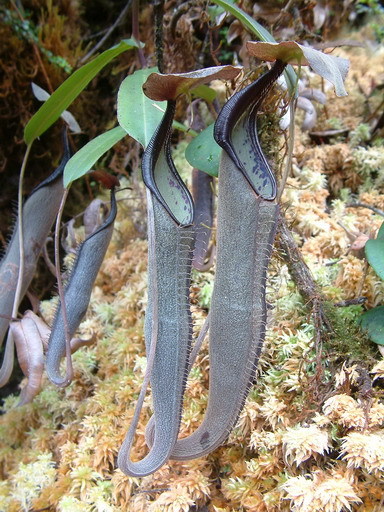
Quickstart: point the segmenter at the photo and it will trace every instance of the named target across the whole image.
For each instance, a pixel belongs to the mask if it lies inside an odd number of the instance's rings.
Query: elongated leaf
[[[208,13],[211,21],[215,23],[215,20],[217,25],[221,20],[222,22],[221,16],[224,12],[225,14],[225,9],[222,7],[218,5],[214,6],[210,5],[208,5],[207,10]],[[231,3],[235,3],[235,0],[226,0]]]
[[[61,113],[61,118],[67,123],[68,127],[72,132],[76,134],[81,133],[81,129],[77,121],[73,115],[69,111],[65,110]],[[33,93],[38,100],[44,102],[48,100],[51,95],[46,91],[42,88],[36,84],[32,82],[31,84]]]
[[[380,345],[384,345],[384,306],[380,306],[372,309],[362,314],[360,318],[360,324],[363,329],[367,330],[369,336],[372,341]]]
[[[381,237],[373,240],[368,240],[365,245],[365,252],[368,262],[372,266],[376,273],[380,278],[384,280],[384,237],[382,237],[382,233],[379,233]]]
[[[252,33],[256,35],[261,41],[268,42],[276,42],[272,35],[260,24],[236,5],[227,0],[213,0],[211,1],[222,7],[240,21],[243,26]],[[288,65],[284,73],[290,93],[294,93],[296,88],[297,80],[297,75],[291,66]]]
[[[188,162],[194,167],[212,176],[218,177],[219,164],[221,149],[214,139],[213,134],[214,124],[212,124],[205,129],[194,139],[191,142],[188,146],[185,152],[185,156]]]
[[[310,65],[314,72],[331,82],[335,87],[336,96],[346,96],[347,93],[344,87],[344,81],[349,69],[349,61],[343,58],[324,53],[308,46],[304,46],[294,41],[285,41],[280,43],[264,42],[247,42],[246,46],[249,53],[254,56],[263,60],[272,61],[279,59],[286,63],[302,65]]]
[[[166,109],[166,102],[159,102],[149,99],[143,92],[142,87],[148,76],[152,73],[157,71],[157,67],[136,71],[133,75],[129,75],[122,83],[119,88],[117,104],[117,115],[120,126],[132,137],[146,148]]]
[[[86,174],[91,168],[97,160],[115,144],[125,136],[126,132],[119,126],[118,126],[100,135],[89,142],[73,155],[66,165],[64,171],[64,186],[67,187],[70,183]]]
[[[117,56],[123,52],[137,46],[136,42],[130,39],[122,41],[117,45],[107,50],[94,59],[77,70],[62,84],[40,108],[27,124],[24,131],[24,141],[29,144],[43,133],[59,118],[63,111],[67,108],[104,66]]]
[[[275,42],[275,40],[271,34],[260,24],[236,5],[226,0],[212,0],[213,2],[222,7],[228,12],[229,12],[239,20],[245,28],[259,37],[262,41],[266,41]]]

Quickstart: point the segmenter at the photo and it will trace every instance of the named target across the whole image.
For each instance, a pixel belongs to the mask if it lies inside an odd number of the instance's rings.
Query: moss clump
[[[324,309],[329,320],[332,326],[333,332],[329,333],[324,349],[329,353],[333,360],[346,360],[351,363],[358,362],[367,365],[373,364],[378,359],[379,355],[376,345],[370,340],[366,332],[361,329],[358,324],[358,320],[363,310],[362,306],[358,305],[352,305],[344,307],[336,307],[327,301],[324,305]]]

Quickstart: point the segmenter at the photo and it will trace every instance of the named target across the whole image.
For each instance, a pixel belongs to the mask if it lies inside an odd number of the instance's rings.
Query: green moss
[[[384,181],[384,175],[383,171],[384,165],[384,148],[374,147],[366,148],[359,146],[353,150],[352,154],[353,160],[353,166],[356,171],[364,181],[360,188],[361,192],[367,191],[370,192],[373,188],[378,189],[382,188]]]
[[[214,281],[214,275],[209,272],[200,272],[193,270],[192,273],[192,281],[197,288],[198,288],[198,292],[197,296],[198,300],[198,305],[204,309],[208,309],[210,304],[213,289]]]
[[[17,473],[13,475],[11,485],[12,487],[11,494],[14,499],[19,502],[22,510],[27,512],[34,498],[38,496],[43,488],[52,484],[56,475],[56,471],[51,453],[46,452],[38,455],[36,461],[26,464],[20,463],[19,468]]]
[[[258,135],[260,142],[260,144],[267,158],[271,162],[276,162],[280,153],[281,143],[279,121],[280,123],[281,117],[280,112],[277,111],[276,105],[271,102],[270,104],[265,106],[266,115],[260,115],[257,121],[258,131]]]
[[[360,316],[363,310],[361,306],[355,305],[344,307],[335,307],[330,303],[324,303],[325,312],[332,325],[333,331],[329,336],[324,346],[327,351],[337,358],[342,357],[350,361],[358,361],[367,364],[373,364],[378,358],[378,353],[375,344],[370,341],[366,333],[360,329],[357,320]]]
[[[342,120],[338,118],[332,117],[327,120],[327,125],[328,125],[330,129],[336,129],[334,130],[342,129],[344,128]]]
[[[208,308],[210,303],[211,298],[213,289],[213,282],[206,282],[201,288],[199,294],[199,305],[204,308]]]
[[[370,141],[371,135],[371,130],[369,125],[365,123],[360,123],[350,134],[350,146],[355,147],[362,145]]]
[[[16,12],[13,12],[8,9],[1,9],[3,17],[4,23],[8,24],[12,29],[13,33],[19,38],[37,46],[49,62],[63,69],[67,73],[71,73],[72,67],[64,57],[57,55],[44,47],[39,38],[39,32],[38,28],[33,21],[27,18],[23,19],[20,19]],[[27,13],[27,15],[31,13]]]
[[[93,509],[90,505],[86,504],[80,500],[76,498],[69,496],[65,496],[60,500],[59,505],[59,511],[62,512],[89,512]]]

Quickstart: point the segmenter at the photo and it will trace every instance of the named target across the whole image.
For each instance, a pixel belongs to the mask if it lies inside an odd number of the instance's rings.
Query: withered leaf
[[[31,311],[27,311],[24,316],[20,321],[11,322],[9,327],[14,340],[17,352],[17,357],[21,368],[28,381],[21,394],[20,400],[18,405],[23,405],[31,402],[40,389],[42,376],[44,367],[43,344],[43,339],[47,339],[50,331],[47,325]]]
[[[18,406],[24,405],[31,402],[35,396],[39,393],[41,387],[41,383],[44,367],[44,351],[47,347],[50,333],[50,329],[43,320],[31,311],[26,311],[22,319],[11,322],[9,329],[14,341],[16,347],[18,362],[27,380],[27,384],[22,390]],[[71,343],[71,353],[75,352],[81,347],[91,345],[95,340],[95,335],[86,340],[78,338],[72,338]]]

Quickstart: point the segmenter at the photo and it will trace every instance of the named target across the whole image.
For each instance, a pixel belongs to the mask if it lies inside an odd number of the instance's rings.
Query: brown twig
[[[346,203],[346,207],[358,207],[365,208],[369,209],[378,215],[383,216],[384,216],[384,211],[377,208],[368,204],[359,202],[352,202],[347,204]]]
[[[154,13],[155,35],[155,45],[156,49],[157,65],[160,73],[164,73],[164,60],[163,31],[164,3],[164,0],[155,0],[153,7]]]
[[[311,313],[315,330],[315,340],[316,360],[317,372],[316,370],[315,380],[317,384],[321,383],[323,373],[322,358],[322,343],[324,329],[330,332],[333,330],[324,310],[324,299],[314,280],[310,270],[304,261],[297,245],[289,229],[283,216],[280,216],[279,244],[283,252],[283,257],[287,264],[289,272],[303,298],[307,304],[311,306]]]
[[[289,11],[292,7],[292,5],[294,2],[294,0],[288,0],[288,1],[284,7],[282,7],[278,16],[274,22],[273,24],[275,28],[276,27],[283,17],[283,16],[288,15],[292,17],[292,16],[289,12]]]
[[[174,12],[172,18],[170,22],[170,31],[172,38],[172,39],[176,39],[176,28],[178,21],[181,17],[182,16],[188,12],[190,8],[190,2],[187,1],[179,5],[175,11]]]
[[[306,302],[312,302],[314,298],[319,295],[319,291],[308,267],[304,261],[297,245],[289,229],[283,216],[281,216],[280,219],[279,243],[283,251],[283,256],[288,266],[289,271],[299,290]]]
[[[42,251],[42,255],[45,263],[48,269],[52,274],[55,278],[57,278],[56,269],[55,265],[52,262],[49,256],[47,246],[48,243],[53,241],[52,238],[47,238],[46,242],[43,246]]]
[[[353,305],[361,305],[365,303],[367,299],[368,298],[363,296],[359,296],[353,299],[348,299],[337,302],[333,304],[336,307],[347,307]]]
[[[56,221],[55,235],[54,239],[55,247],[55,266],[57,278],[57,285],[58,291],[62,312],[66,345],[66,373],[63,382],[60,386],[61,387],[67,386],[72,380],[73,376],[73,369],[72,365],[70,341],[71,340],[68,321],[64,290],[60,270],[60,256],[59,252],[60,238],[60,230],[62,214],[69,190],[70,189],[66,188],[63,195]]]
[[[147,63],[143,51],[140,45],[139,28],[139,6],[140,0],[132,0],[132,38],[136,41],[138,45],[137,52],[140,62],[141,68],[147,68]]]

